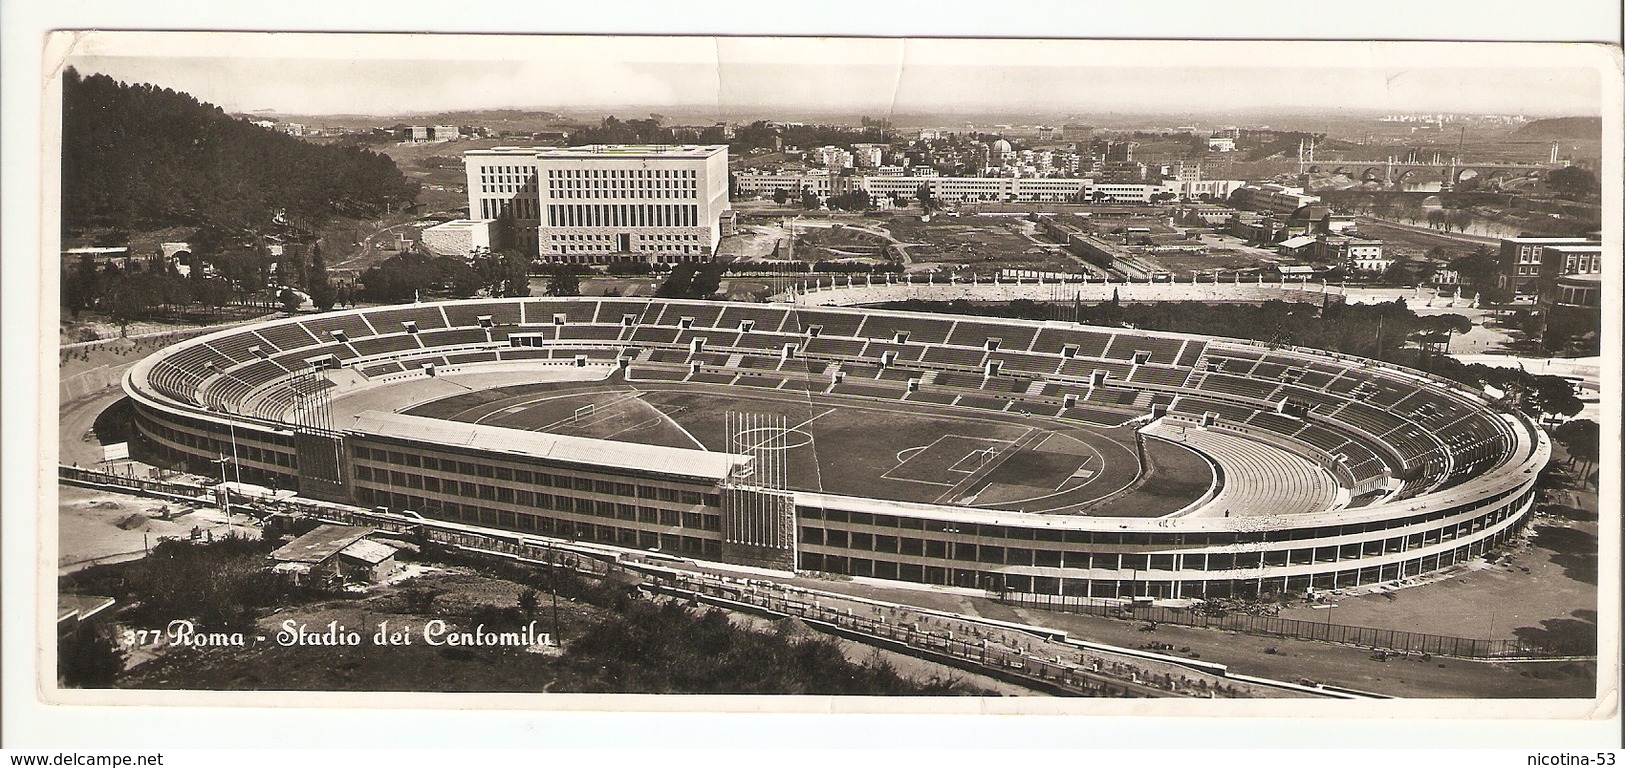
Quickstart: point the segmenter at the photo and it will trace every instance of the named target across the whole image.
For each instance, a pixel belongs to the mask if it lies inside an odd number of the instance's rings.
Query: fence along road
[[[1336,698],[1385,698],[1378,695],[1330,686],[1307,685],[1234,674],[1221,664],[1073,639],[1061,631],[750,579],[683,570],[668,562],[613,548],[363,510],[335,504],[290,499],[277,501],[240,501],[245,507],[295,512],[338,524],[366,525],[402,534],[411,534],[462,551],[547,567],[566,567],[591,576],[630,575],[641,590],[774,617],[795,617],[817,630],[939,662],[1059,695],[1205,698],[1302,696]],[[75,485],[130,492],[177,501],[208,502],[209,490],[179,483],[139,479],[62,465],[58,478]]]

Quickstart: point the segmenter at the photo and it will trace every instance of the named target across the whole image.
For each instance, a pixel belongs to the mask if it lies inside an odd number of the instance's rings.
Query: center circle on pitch
[[[772,427],[760,427],[738,431],[735,435],[737,442],[749,447],[759,447],[770,450],[784,450],[797,448],[812,444],[814,435],[803,430]]]

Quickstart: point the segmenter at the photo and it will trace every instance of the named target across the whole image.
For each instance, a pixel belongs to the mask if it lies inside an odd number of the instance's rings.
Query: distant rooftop
[[[1575,242],[1573,243],[1568,243],[1548,245],[1547,250],[1562,253],[1599,253],[1602,247],[1600,243],[1596,242]]]
[[[587,145],[581,146],[544,150],[538,154],[552,159],[570,158],[584,158],[611,156],[620,157],[679,157],[700,158],[712,156],[727,149],[726,145]]]
[[[61,623],[71,620],[83,621],[113,605],[116,599],[109,597],[69,594],[58,594],[57,601],[57,622]]]
[[[648,158],[703,158],[727,151],[726,145],[586,145],[570,147],[495,147],[488,149],[468,150],[467,155],[495,155],[510,156],[519,155],[541,157],[549,159],[583,159],[607,157]]]
[[[271,553],[270,558],[279,562],[320,563],[374,532],[373,528],[327,524],[314,529]]]
[[[425,229],[441,231],[471,229],[480,226],[490,225],[496,221],[495,219],[479,219],[475,220],[467,219],[454,219]]]

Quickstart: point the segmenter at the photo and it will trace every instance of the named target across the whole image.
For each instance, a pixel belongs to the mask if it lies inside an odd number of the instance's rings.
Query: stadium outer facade
[[[723,562],[1025,592],[1103,597],[1250,595],[1385,582],[1433,571],[1485,553],[1514,537],[1530,515],[1536,477],[1551,453],[1547,437],[1523,416],[1497,411],[1478,394],[1408,369],[1311,350],[1270,348],[1250,342],[1078,325],[864,310],[705,302],[535,298],[467,301],[343,311],[226,330],[177,344],[132,366],[123,384],[134,405],[137,459],[212,475],[228,456],[242,479],[358,505],[387,505],[465,523]],[[643,446],[372,412],[340,428],[314,421],[301,406],[333,374],[368,380],[425,377],[470,366],[597,366],[698,373],[720,365],[712,355],[807,359],[811,373],[838,392],[846,370],[979,371],[985,387],[1027,410],[1063,418],[1098,392],[1117,393],[1118,407],[1209,424],[1223,434],[1269,441],[1317,461],[1364,504],[1297,516],[1128,518],[1026,513],[837,496],[751,485],[749,455]],[[670,365],[654,361],[661,356],[697,359]]]

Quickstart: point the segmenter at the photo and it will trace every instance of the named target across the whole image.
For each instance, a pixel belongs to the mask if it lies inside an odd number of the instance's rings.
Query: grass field
[[[1147,446],[1154,482],[1120,494],[1140,477],[1131,433],[1125,429],[1089,428],[1038,418],[896,402],[882,403],[822,394],[687,383],[628,382],[618,377],[602,382],[567,382],[518,386],[461,394],[412,407],[409,414],[584,437],[718,451],[728,449],[727,413],[749,414],[762,421],[745,442],[779,449],[791,489],[914,502],[960,504],[1035,512],[1160,516],[1180,509],[1205,491],[1213,478],[1202,459],[1174,446]]]

